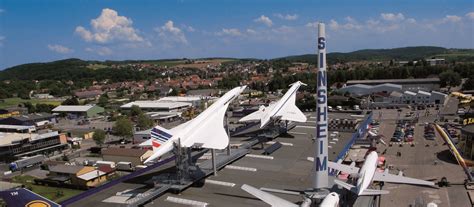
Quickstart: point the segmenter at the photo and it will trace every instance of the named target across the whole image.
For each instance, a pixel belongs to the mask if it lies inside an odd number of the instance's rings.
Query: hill
[[[8,68],[0,72],[0,80],[12,79],[27,80],[39,80],[48,79],[59,80],[70,79],[71,76],[75,77],[79,75],[88,76],[92,73],[93,69],[87,68],[89,61],[85,61],[78,59],[66,59],[57,61],[45,63],[33,63],[20,65]]]
[[[344,53],[337,52],[333,53],[328,53],[327,57],[327,61],[331,64],[341,62],[369,61],[389,61],[393,59],[398,60],[413,60],[425,58],[429,58],[435,56],[443,56],[451,53],[455,51],[463,51],[462,55],[463,54],[468,54],[470,53],[465,51],[474,51],[474,50],[452,50],[440,47],[422,46],[417,47],[408,47],[388,49],[368,49],[360,50],[352,52]],[[282,57],[276,59],[285,59],[294,62],[301,62],[316,63],[316,54],[305,54],[305,55]]]
[[[183,59],[140,60],[106,61],[89,61],[77,59],[68,59],[44,63],[34,63],[19,65],[0,71],[0,80],[99,80],[110,79],[114,81],[133,80],[139,80],[146,79],[147,76],[153,75],[153,71],[136,72],[130,68],[121,68],[118,74],[116,68],[110,66],[115,65],[135,64],[139,63],[152,64],[158,66],[180,66],[182,67],[191,66],[195,63],[185,58]],[[474,62],[474,49],[448,49],[440,47],[422,46],[417,47],[408,47],[388,49],[368,49],[345,53],[336,52],[328,54],[327,59],[330,64],[341,62],[374,61],[407,60],[414,60],[433,57],[444,57],[448,61],[457,61]],[[303,55],[291,56],[273,59],[274,61],[283,60],[294,62],[305,62],[315,64],[317,59],[315,54],[307,54]],[[211,58],[194,59],[194,61],[225,62],[244,61],[259,60],[257,59],[240,59],[215,57]]]

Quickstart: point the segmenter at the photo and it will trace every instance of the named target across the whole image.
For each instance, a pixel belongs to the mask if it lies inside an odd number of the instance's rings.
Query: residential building
[[[428,65],[432,66],[441,65],[445,64],[446,62],[444,58],[431,58],[433,59],[428,59],[424,60],[428,63]]]
[[[48,179],[58,181],[69,184],[74,185],[81,188],[86,188],[95,187],[99,185],[107,180],[106,173],[89,166],[71,165],[54,165],[49,167]]]
[[[80,99],[96,99],[100,97],[104,92],[101,90],[90,90],[88,91],[78,91],[74,93],[75,96]]]
[[[154,153],[150,150],[141,149],[121,148],[106,148],[101,151],[102,155],[104,161],[123,162],[131,162],[134,166],[138,165],[142,165],[145,160],[153,154]]]

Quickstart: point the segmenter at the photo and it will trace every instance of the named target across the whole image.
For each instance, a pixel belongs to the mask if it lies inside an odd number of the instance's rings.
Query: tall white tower
[[[326,49],[325,26],[323,23],[318,23],[318,39],[317,43],[318,51],[318,57],[317,92],[316,115],[317,119],[316,124],[315,151],[313,173],[314,178],[313,183],[313,189],[322,189],[328,187],[328,169],[327,165],[328,161],[328,120],[327,93],[326,60]]]

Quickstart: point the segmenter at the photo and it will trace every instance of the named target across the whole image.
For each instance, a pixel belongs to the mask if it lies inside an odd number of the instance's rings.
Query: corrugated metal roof
[[[134,105],[136,105],[141,108],[148,108],[165,109],[169,109],[167,110],[184,107],[188,107],[192,105],[191,103],[183,102],[162,101],[134,101],[136,102],[132,102],[122,105],[121,108],[130,108]]]
[[[75,174],[84,168],[84,166],[70,165],[53,165],[55,166],[50,166],[49,169],[50,172],[64,173],[69,174]]]
[[[48,119],[53,117],[55,116],[49,113],[45,113],[41,112],[43,113],[37,113],[25,115],[24,115],[9,117],[15,119],[22,121],[34,121],[40,119]]]
[[[422,94],[427,96],[431,96],[431,93],[419,90],[418,93],[418,94]]]
[[[181,102],[186,102],[199,101],[203,98],[200,96],[168,96],[166,97],[160,98],[159,101],[164,101]]]
[[[86,180],[87,181],[98,177],[101,176],[105,175],[105,172],[103,172],[99,170],[93,170],[93,171],[83,174],[77,177],[83,180]]]
[[[15,125],[1,125],[0,123],[0,128],[3,129],[13,129],[20,130],[31,129],[35,129],[35,126],[31,126]]]
[[[86,112],[95,106],[93,105],[60,105],[53,109],[52,112]]]
[[[350,85],[357,84],[363,84],[368,83],[372,84],[377,83],[383,84],[384,83],[410,83],[429,82],[438,82],[441,80],[438,78],[425,78],[421,79],[388,79],[370,80],[351,80],[347,81],[347,84],[352,84]]]

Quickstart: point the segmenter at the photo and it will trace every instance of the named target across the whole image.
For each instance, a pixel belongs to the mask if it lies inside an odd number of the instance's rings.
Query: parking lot
[[[393,207],[414,205],[416,202],[420,204],[432,202],[436,203],[440,206],[472,206],[463,183],[466,178],[462,168],[456,162],[451,155],[439,134],[436,132],[433,140],[426,139],[424,136],[425,123],[433,123],[437,117],[437,111],[432,107],[428,116],[422,111],[415,111],[415,113],[420,112],[419,120],[414,124],[413,143],[408,143],[403,141],[398,143],[394,142],[387,146],[381,143],[377,145],[377,150],[380,154],[385,151],[385,157],[391,173],[398,173],[399,170],[403,171],[404,175],[416,178],[430,180],[438,181],[445,176],[452,185],[450,187],[434,188],[408,185],[392,184],[386,183],[383,189],[390,191],[390,194],[381,196],[381,206]],[[397,126],[396,124],[400,114],[396,110],[388,110],[384,109],[373,112],[374,114],[381,113],[384,115],[374,118],[379,118],[380,124],[380,133],[386,136],[385,141],[389,141],[394,133]],[[404,114],[411,111],[403,108],[401,114]]]

